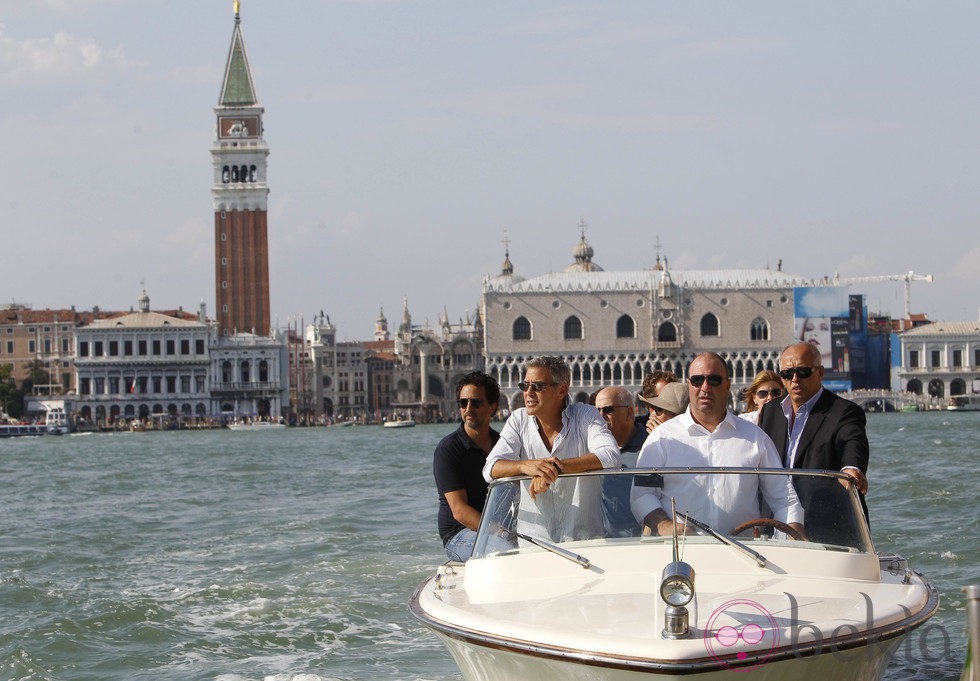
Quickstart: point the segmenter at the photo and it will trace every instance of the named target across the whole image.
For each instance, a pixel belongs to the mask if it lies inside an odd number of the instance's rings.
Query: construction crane
[[[910,319],[911,315],[910,308],[911,286],[911,281],[923,281],[931,283],[934,280],[933,275],[920,275],[910,271],[903,274],[860,277],[840,277],[836,271],[832,281],[836,285],[842,285],[857,283],[866,283],[896,281],[903,281],[905,290],[904,293],[904,311],[906,319]]]

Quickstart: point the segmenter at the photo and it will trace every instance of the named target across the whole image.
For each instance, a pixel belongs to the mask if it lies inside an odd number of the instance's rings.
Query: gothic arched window
[[[620,316],[616,324],[616,338],[631,338],[635,337],[635,322],[631,316],[625,314]]]
[[[764,318],[758,317],[751,322],[750,329],[750,339],[754,341],[766,341],[770,340],[770,330],[769,323]]]
[[[702,317],[700,324],[700,333],[702,337],[707,336],[719,336],[719,320],[714,314],[709,312]]]
[[[658,329],[658,342],[677,342],[677,330],[674,324],[670,322],[663,322]]]
[[[573,315],[567,318],[564,323],[564,340],[578,339],[582,339],[583,335],[583,329],[581,320],[576,316]]]
[[[512,333],[513,340],[531,340],[531,325],[529,320],[525,316],[520,316],[513,322]]]

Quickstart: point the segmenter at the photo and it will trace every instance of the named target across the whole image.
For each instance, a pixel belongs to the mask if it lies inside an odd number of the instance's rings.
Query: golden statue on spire
[[[236,17],[239,13],[240,9],[240,4],[239,0],[234,0],[233,4],[234,10]]]

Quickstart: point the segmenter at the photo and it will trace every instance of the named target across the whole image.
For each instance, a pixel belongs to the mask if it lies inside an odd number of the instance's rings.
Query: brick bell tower
[[[251,333],[265,337],[270,336],[270,306],[267,227],[267,198],[269,190],[266,181],[268,149],[263,136],[263,107],[259,106],[245,49],[239,11],[239,1],[234,1],[234,27],[216,113],[216,138],[212,146],[213,178],[212,192],[214,205],[216,310],[219,337],[224,337],[239,333]]]

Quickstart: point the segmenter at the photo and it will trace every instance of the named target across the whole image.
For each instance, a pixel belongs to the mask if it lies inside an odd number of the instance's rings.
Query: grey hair
[[[560,384],[570,384],[571,372],[568,366],[562,358],[555,356],[538,356],[528,361],[524,367],[527,369],[534,367],[548,370],[553,381]]]

